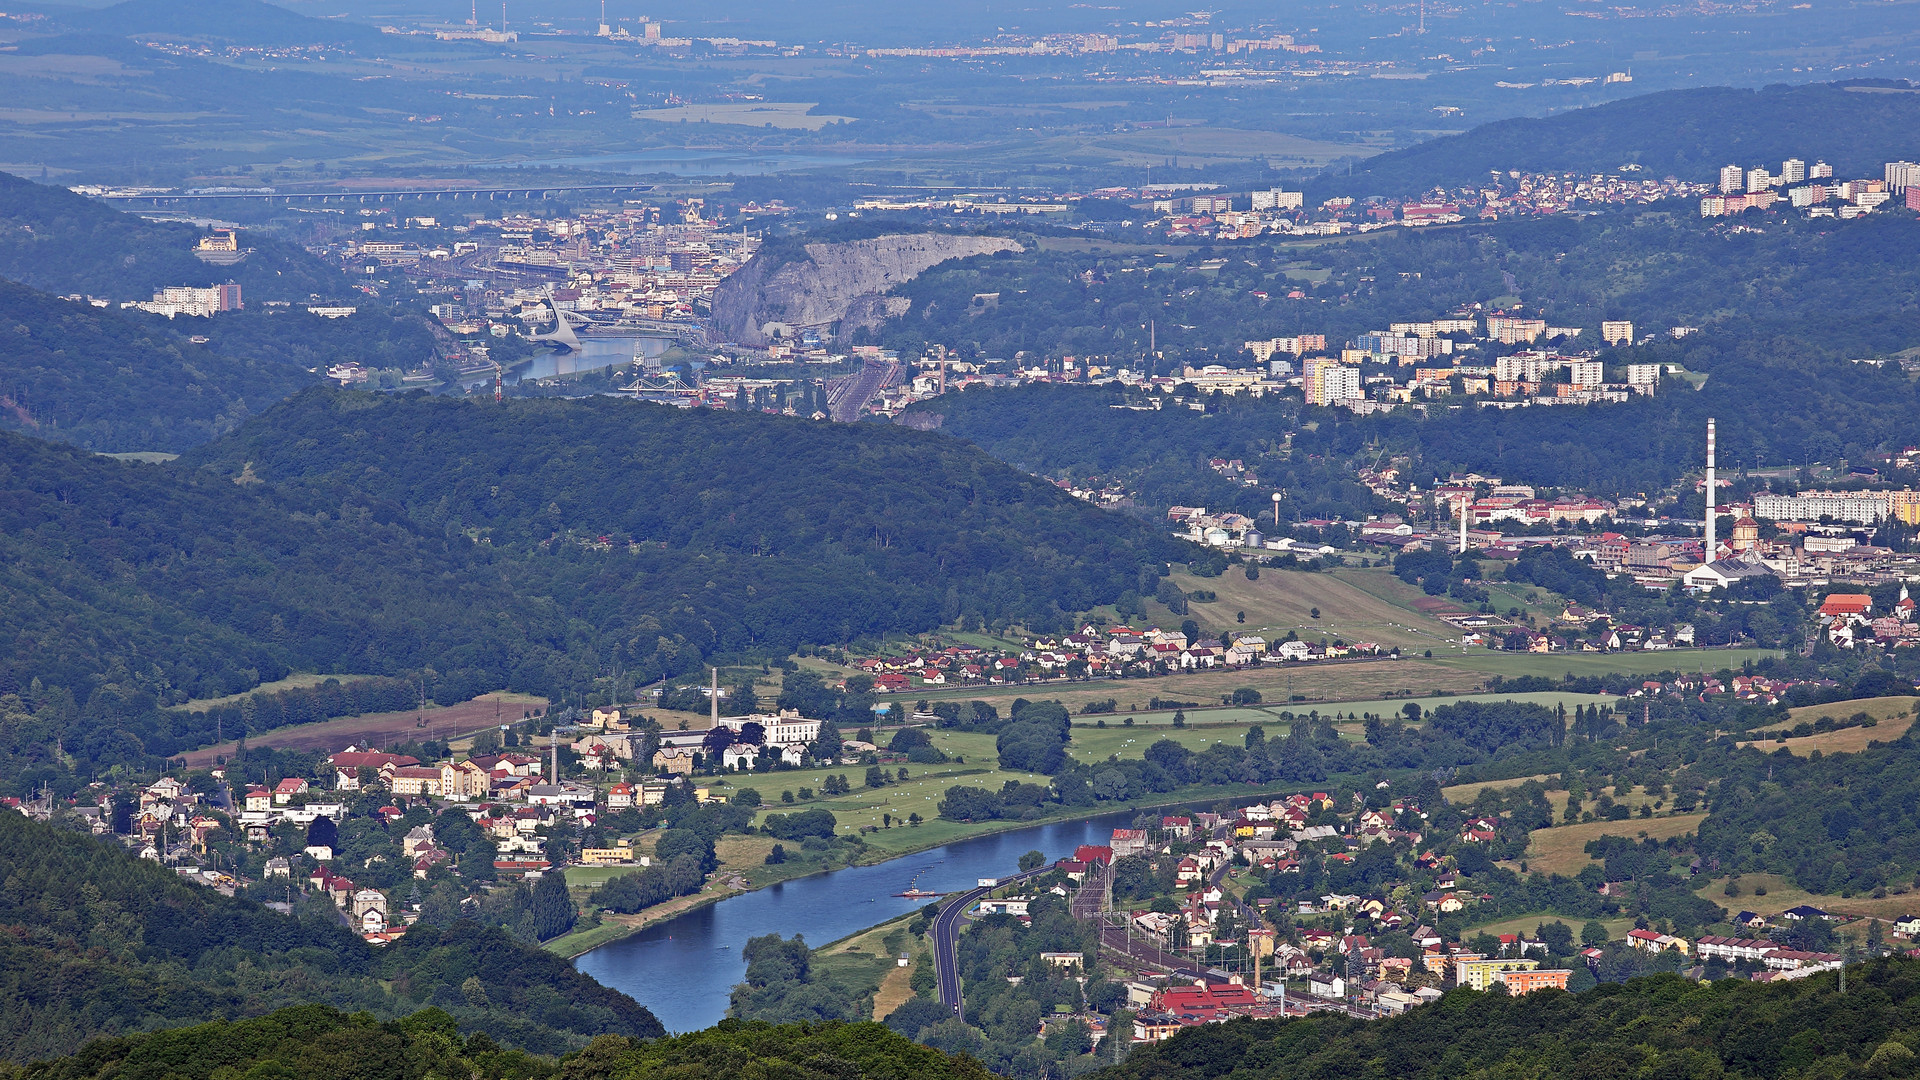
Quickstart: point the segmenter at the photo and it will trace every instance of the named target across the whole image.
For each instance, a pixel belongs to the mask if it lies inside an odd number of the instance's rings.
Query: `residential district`
[[[1453,806],[1428,783],[1420,797],[1394,796],[1385,780],[1367,790],[1302,792],[1181,812],[1144,814],[1109,839],[983,892],[969,917],[1023,920],[1040,895],[1058,896],[1100,930],[1103,971],[1120,970],[1135,1043],[1157,1042],[1186,1027],[1246,1016],[1281,1016],[1335,1009],[1362,1018],[1396,1014],[1454,987],[1509,993],[1575,989],[1638,971],[1677,970],[1695,977],[1792,980],[1840,966],[1832,929],[1850,920],[1813,907],[1677,919],[1728,931],[1681,933],[1647,911],[1649,887],[1688,895],[1715,870],[1697,859],[1670,874],[1667,863],[1685,859],[1674,843],[1603,837],[1588,847],[1596,858],[1573,878],[1524,876],[1528,834],[1557,818],[1539,781]],[[646,867],[636,837],[662,822],[662,809],[711,801],[672,751],[696,735],[711,748],[714,733],[664,732],[604,708],[571,725],[569,762],[581,779],[557,779],[559,727],[548,756],[511,750],[423,762],[407,754],[352,747],[330,755],[312,773],[230,791],[224,767],[123,791],[101,782],[72,799],[6,800],[18,812],[120,839],[130,848],[224,894],[243,887],[283,905],[324,904],[376,945],[394,940],[422,914],[421,894],[454,881],[473,891],[463,907],[575,863]],[[1584,810],[1589,792],[1568,790],[1566,822],[1645,819],[1693,810],[1693,798],[1648,790],[1643,801],[1621,780]],[[720,718],[717,727],[768,753],[814,756],[822,723],[785,713]],[[1541,917],[1532,933],[1475,931],[1517,906],[1531,912],[1542,890],[1559,890],[1555,906],[1589,915],[1577,930],[1554,916]],[[1870,925],[1869,945],[1882,950],[1920,933],[1920,915]],[[662,769],[619,770],[648,746],[667,756]],[[849,741],[836,760],[872,760],[873,744]],[[1041,959],[1086,973],[1089,957],[1059,952]],[[1110,1017],[1074,1014],[1101,1040]],[[727,758],[726,769],[757,767],[750,755]]]

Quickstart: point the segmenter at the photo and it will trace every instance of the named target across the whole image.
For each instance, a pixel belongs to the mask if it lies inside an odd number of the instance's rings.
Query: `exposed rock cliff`
[[[713,322],[717,339],[748,345],[766,345],[779,329],[823,328],[838,324],[843,335],[860,326],[872,327],[909,310],[908,299],[884,295],[888,290],[949,259],[1023,249],[1019,243],[1004,237],[926,233],[889,235],[837,243],[817,242],[805,245],[802,259],[762,252],[719,286],[713,298]]]

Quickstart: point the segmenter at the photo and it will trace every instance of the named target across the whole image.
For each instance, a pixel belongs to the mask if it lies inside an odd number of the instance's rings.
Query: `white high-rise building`
[[[1787,159],[1783,164],[1779,179],[1782,184],[1794,184],[1804,182],[1807,177],[1806,163],[1800,159]]]
[[[1722,168],[1719,175],[1719,191],[1724,194],[1735,194],[1744,192],[1746,175],[1744,169],[1737,165],[1729,165]]]
[[[1279,210],[1300,209],[1303,205],[1303,192],[1288,192],[1278,188],[1265,191],[1255,191],[1251,193],[1251,209],[1256,211],[1263,210]]]
[[[1608,345],[1631,345],[1634,339],[1634,329],[1632,321],[1618,320],[1610,320],[1601,322],[1601,336]]]
[[[1746,172],[1745,192],[1754,193],[1769,190],[1774,184],[1774,178],[1763,168],[1757,168]]]
[[[1810,168],[1807,179],[1816,179],[1831,178],[1834,174],[1833,167],[1823,161],[1817,161]]]
[[[1324,359],[1308,359],[1304,365],[1303,387],[1307,404],[1325,406],[1362,398],[1359,369]]]
[[[1903,194],[1907,188],[1920,185],[1920,165],[1912,162],[1900,161],[1887,163],[1884,168],[1884,178],[1888,188],[1892,193]]]

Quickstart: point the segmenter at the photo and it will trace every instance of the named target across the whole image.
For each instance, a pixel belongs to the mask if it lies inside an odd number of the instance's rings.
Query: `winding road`
[[[950,897],[938,908],[930,929],[939,998],[958,1018],[964,1020],[964,1003],[961,981],[957,966],[957,940],[965,912],[994,889],[1032,878],[1051,870],[1051,864],[997,880],[994,886],[981,886]]]

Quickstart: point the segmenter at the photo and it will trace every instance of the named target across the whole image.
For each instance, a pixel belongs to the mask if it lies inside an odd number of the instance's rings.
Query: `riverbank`
[[[802,934],[810,947],[866,932],[890,919],[916,915],[929,901],[900,895],[915,888],[948,895],[974,888],[979,878],[1011,874],[1023,854],[1037,849],[1048,862],[1070,856],[1080,845],[1108,843],[1113,829],[1131,826],[1136,812],[1128,808],[1078,821],[1057,821],[978,837],[872,865],[851,866],[730,897],[725,903],[711,903],[589,952],[573,962],[577,970],[649,1007],[672,1032],[695,1031],[722,1020],[747,966],[743,950],[752,939],[775,933],[787,938]]]
[[[690,897],[682,897],[628,916],[602,913],[599,926],[574,931],[543,944],[544,949],[571,960],[698,909],[776,885],[858,867],[872,867],[957,843],[1043,826],[1069,824],[1090,819],[1201,804],[1285,795],[1302,789],[1302,784],[1283,785],[1191,785],[1147,800],[1069,808],[1032,818],[970,823],[936,819],[917,827],[905,825],[860,837],[861,846],[853,858],[844,863],[796,868],[796,872],[755,875],[744,888],[716,884],[727,878],[743,879],[745,867],[723,864],[708,887]],[[897,845],[876,842],[885,833],[909,838]],[[1353,783],[1355,778],[1335,778],[1308,787],[1321,787],[1342,782]]]

